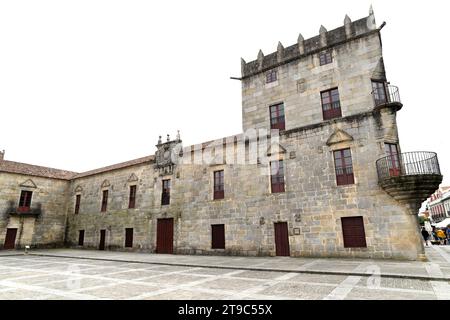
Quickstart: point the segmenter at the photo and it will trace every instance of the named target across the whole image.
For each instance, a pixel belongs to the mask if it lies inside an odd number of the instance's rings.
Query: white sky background
[[[236,134],[241,132],[241,86],[239,81],[229,80],[229,76],[240,76],[240,56],[248,62],[256,59],[259,48],[266,54],[276,51],[277,42],[281,41],[286,47],[295,43],[300,31],[306,39],[318,35],[321,23],[329,30],[342,25],[346,13],[353,21],[367,16],[370,4],[374,6],[377,25],[388,22],[382,33],[386,68],[390,82],[399,86],[404,108],[397,114],[402,151],[437,151],[446,184],[450,184],[449,93],[448,78],[450,73],[449,58],[450,46],[447,23],[450,6],[448,1],[300,1],[232,1],[101,1],[97,0],[57,1],[0,1],[0,149],[6,149],[6,159],[76,171],[80,172],[152,154],[159,135],[170,133],[173,138],[179,128],[185,146]]]

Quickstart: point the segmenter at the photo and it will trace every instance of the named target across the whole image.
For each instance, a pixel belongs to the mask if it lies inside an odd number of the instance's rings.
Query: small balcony
[[[41,215],[42,213],[42,206],[39,202],[36,206],[32,207],[24,207],[20,206],[18,207],[13,204],[15,203],[10,202],[6,212],[6,214],[13,216],[20,216],[27,217],[25,216],[32,217],[37,217]]]
[[[397,155],[392,155],[379,159],[376,163],[379,184],[387,193],[400,202],[408,203],[416,215],[422,203],[438,188],[442,181],[442,176],[440,170],[437,154],[433,152],[410,152]]]
[[[371,94],[373,98],[375,109],[378,110],[387,107],[393,107],[396,111],[400,110],[403,106],[400,99],[399,88],[384,82],[373,82],[372,85],[373,90]]]

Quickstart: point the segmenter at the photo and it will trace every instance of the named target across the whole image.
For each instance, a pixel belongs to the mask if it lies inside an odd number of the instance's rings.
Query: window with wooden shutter
[[[136,185],[132,185],[131,187],[130,185],[129,202],[129,209],[133,209],[135,208],[136,196],[136,191],[137,187]]]
[[[284,103],[274,105],[270,106],[270,119],[271,129],[276,130],[281,130],[279,131],[285,130],[285,120]]]
[[[332,63],[332,53],[329,51],[324,51],[319,54],[320,66]]]
[[[75,208],[74,214],[78,214],[79,212],[81,199],[81,195],[76,195]]]
[[[107,208],[108,198],[108,190],[104,190],[102,193],[102,199],[101,212],[106,212]]]
[[[322,92],[321,93],[322,106],[323,114],[323,118],[324,120],[328,120],[341,117],[342,116],[341,109],[340,101],[339,92],[337,88],[329,90]]]
[[[213,225],[211,226],[212,234],[212,249],[225,249],[225,231],[224,226],[225,225],[222,224],[218,225]]]
[[[79,230],[79,235],[78,244],[79,246],[83,246],[84,244],[84,240],[85,230]]]
[[[224,170],[219,170],[221,171],[215,171],[214,174],[214,198],[215,200],[220,199],[224,199]]]
[[[277,81],[277,70],[274,69],[269,71],[266,74],[266,83],[269,83]]]
[[[161,204],[164,205],[169,205],[170,203],[170,187],[171,189],[170,182],[172,181],[168,180],[163,180],[162,183],[162,195]]]
[[[388,97],[386,88],[386,84],[384,81],[380,81],[372,80],[372,89],[373,89],[372,93],[375,101],[375,105],[378,106],[382,105],[388,102]]]
[[[26,212],[30,211],[32,196],[33,192],[31,191],[21,191],[18,210],[20,212]]]
[[[132,248],[133,246],[133,228],[126,228],[125,231],[125,247],[128,248]]]
[[[388,155],[387,161],[389,169],[389,173],[391,177],[394,176],[399,176],[400,174],[400,163],[398,149],[396,144],[386,143],[385,144],[385,150],[387,157]]]
[[[281,193],[285,192],[284,168],[284,163],[282,159],[278,161],[274,161],[270,162],[271,185],[271,189],[272,193]]]
[[[335,170],[336,174],[336,180],[338,186],[354,184],[354,175],[353,171],[352,158],[351,154],[350,149],[344,149],[342,150],[334,151]]]
[[[344,243],[345,248],[367,248],[363,217],[346,217],[342,218],[341,217],[343,235]]]

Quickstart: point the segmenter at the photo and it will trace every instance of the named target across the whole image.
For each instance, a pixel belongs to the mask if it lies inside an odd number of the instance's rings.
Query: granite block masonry
[[[184,147],[179,132],[175,139],[159,137],[154,155],[82,173],[47,168],[5,160],[5,152],[0,152],[0,248],[40,247],[62,247],[183,254],[265,256],[377,258],[415,260],[422,259],[424,251],[416,217],[417,204],[436,189],[442,179],[436,155],[432,153],[421,154],[417,161],[427,166],[412,166],[416,158],[401,154],[396,115],[402,108],[397,89],[388,83],[382,54],[381,31],[371,10],[369,16],[353,22],[346,16],[342,27],[329,31],[322,25],[318,36],[305,40],[301,34],[294,45],[286,47],[279,43],[275,52],[265,56],[260,50],[255,61],[241,63],[243,133],[193,146]]]

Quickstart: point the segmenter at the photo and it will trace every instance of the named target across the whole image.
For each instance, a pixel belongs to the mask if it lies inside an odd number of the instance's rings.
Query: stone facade
[[[66,222],[67,202],[69,194],[69,190],[70,182],[66,180],[53,179],[12,173],[0,172],[0,179],[1,184],[0,201],[0,248],[3,246],[7,228],[17,228],[16,248],[21,248],[28,245],[40,247],[60,247],[64,245],[64,238]],[[19,214],[11,214],[16,208],[16,203],[22,190],[33,192],[31,208],[37,211],[36,216],[32,215],[28,216]]]
[[[0,244],[5,236],[5,229],[23,222],[23,233],[16,246],[29,244],[38,247],[50,245],[78,247],[80,229],[85,231],[83,248],[98,249],[101,231],[105,229],[105,248],[112,250],[139,250],[156,253],[159,233],[158,219],[173,218],[173,252],[187,254],[276,255],[274,223],[287,222],[290,256],[385,258],[416,260],[422,257],[423,247],[417,225],[417,219],[410,207],[388,195],[380,186],[375,162],[385,155],[385,143],[399,145],[395,114],[402,106],[375,108],[372,94],[372,80],[386,81],[383,63],[380,33],[371,10],[369,17],[353,22],[346,16],[344,27],[328,32],[322,27],[319,36],[306,40],[300,35],[297,44],[285,49],[280,43],[276,52],[265,57],[261,51],[257,60],[249,63],[242,61],[242,88],[243,134],[182,149],[180,136],[167,142],[158,141],[156,155],[81,174],[60,173],[59,179],[37,170],[13,170],[6,160],[0,160]],[[36,186],[34,202],[42,203],[42,213],[36,218],[8,214],[7,206],[10,201],[16,202],[23,182],[30,178]],[[345,248],[341,217],[363,217],[367,247]],[[333,151],[350,148],[353,165],[354,184],[337,186]],[[325,122],[322,115],[321,91],[339,87],[342,116]],[[271,192],[270,161],[284,160],[285,193]],[[286,129],[278,134],[271,132],[269,106],[283,102],[285,109]],[[218,224],[225,225],[225,249],[211,249],[211,227]],[[214,171],[224,170],[224,199],[214,200]],[[170,205],[162,205],[163,180],[170,180]],[[319,54],[324,51],[331,52],[333,62],[320,67]],[[133,228],[133,247],[125,248],[125,228]],[[136,186],[136,208],[129,208],[130,186]],[[267,70],[277,70],[277,81],[266,83]],[[107,211],[101,212],[102,194],[108,190]],[[252,136],[256,129],[266,129],[268,134]],[[77,214],[75,207],[76,195],[81,199]],[[263,143],[267,137],[269,147]]]

